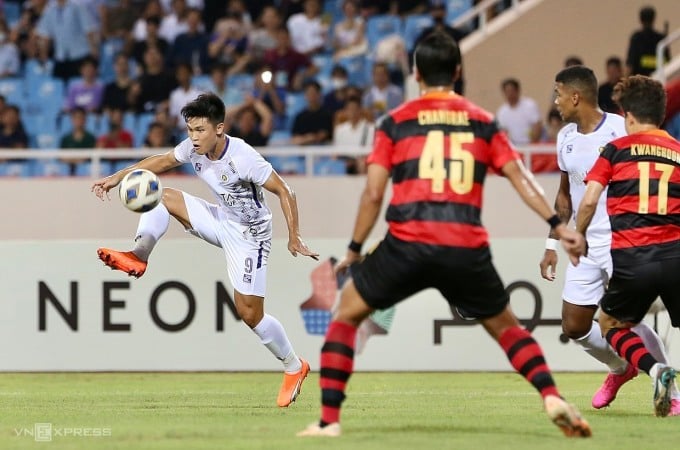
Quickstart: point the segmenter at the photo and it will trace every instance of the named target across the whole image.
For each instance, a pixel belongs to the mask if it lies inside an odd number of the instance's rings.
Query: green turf
[[[589,407],[590,397],[603,378],[603,374],[556,374],[564,395],[584,412],[593,427],[594,437],[585,440],[565,438],[543,413],[538,395],[517,374],[435,373],[358,373],[352,378],[343,414],[343,436],[337,439],[295,438],[294,433],[318,417],[318,374],[310,375],[300,399],[288,409],[278,409],[274,403],[281,375],[266,373],[172,373],[107,374],[0,374],[0,449],[44,448],[59,449],[123,448],[128,449],[337,449],[437,449],[441,448],[487,450],[496,449],[591,449],[604,450],[677,448],[680,441],[680,417],[659,419],[652,416],[651,387],[646,376],[640,376],[624,387],[619,399],[608,410],[594,411]],[[31,436],[16,436],[17,430],[48,422],[55,427],[106,427],[111,429],[111,437],[54,437],[50,443],[37,443]]]

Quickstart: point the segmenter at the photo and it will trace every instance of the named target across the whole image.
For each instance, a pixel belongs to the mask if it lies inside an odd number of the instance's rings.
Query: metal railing
[[[29,160],[44,161],[59,161],[65,159],[84,159],[91,162],[90,177],[100,177],[102,173],[102,160],[139,160],[143,158],[172,150],[172,148],[146,149],[131,149],[103,149],[81,150],[51,149],[0,150],[0,164],[4,161]],[[265,157],[303,157],[305,162],[305,175],[311,176],[314,172],[314,163],[316,158],[340,155],[354,157],[367,155],[370,151],[371,147],[339,146],[311,146],[307,147],[291,146],[283,146],[279,147],[263,147],[256,149]],[[527,167],[531,167],[532,154],[555,154],[555,144],[535,144],[518,149]]]
[[[664,54],[666,50],[670,45],[673,42],[680,39],[680,29],[678,29],[668,35],[657,44],[656,51],[656,70],[653,75],[655,79],[665,84],[669,74],[666,73],[666,66],[664,58]],[[668,66],[672,66],[671,71],[680,69],[680,59],[676,58],[679,62],[672,64]]]

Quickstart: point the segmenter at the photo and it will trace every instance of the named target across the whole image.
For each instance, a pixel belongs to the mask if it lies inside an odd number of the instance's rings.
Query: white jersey
[[[605,113],[600,123],[592,133],[584,134],[578,132],[576,123],[569,123],[560,130],[557,137],[557,149],[558,163],[560,170],[567,172],[569,177],[570,191],[574,220],[576,220],[576,213],[585,194],[586,186],[584,179],[598,158],[601,148],[611,141],[626,134],[623,117],[615,114]],[[611,242],[611,229],[606,206],[607,193],[606,189],[601,195],[592,221],[587,231],[586,237],[590,246],[609,246]]]
[[[262,185],[268,180],[273,170],[272,165],[242,139],[227,136],[227,141],[223,152],[218,160],[212,161],[207,156],[196,153],[191,140],[187,138],[174,148],[174,155],[177,161],[183,163],[191,163],[197,175],[209,185],[217,200],[219,220],[226,222],[231,228],[235,228],[248,240],[261,241],[271,239],[272,233],[272,214],[265,201]]]

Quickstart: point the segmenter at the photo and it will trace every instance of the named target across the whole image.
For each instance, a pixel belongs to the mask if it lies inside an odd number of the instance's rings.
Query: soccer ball
[[[160,203],[162,196],[162,186],[160,180],[157,175],[148,170],[142,169],[138,169],[127,174],[120,183],[119,191],[119,195],[123,205],[132,211],[141,213],[151,210]]]

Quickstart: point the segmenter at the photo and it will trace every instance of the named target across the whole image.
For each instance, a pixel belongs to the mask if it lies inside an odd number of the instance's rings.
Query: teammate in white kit
[[[588,247],[587,257],[581,257],[578,267],[570,263],[566,269],[562,308],[562,331],[594,358],[608,366],[610,371],[601,387],[592,398],[592,406],[598,409],[609,405],[615,398],[622,385],[637,375],[637,369],[618,356],[602,336],[599,325],[594,321],[594,316],[612,272],[612,264],[610,251],[611,231],[606,205],[606,190],[599,200],[595,214],[586,236]],[[564,69],[555,76],[555,104],[566,124],[560,131],[557,138],[558,164],[562,172],[559,189],[555,201],[555,209],[562,222],[568,222],[578,208],[585,192],[585,177],[599,156],[599,150],[610,141],[626,134],[623,117],[602,112],[597,105],[598,84],[592,70],[583,66],[573,66]],[[656,333],[643,322],[632,329],[640,336],[652,355],[660,361],[667,362],[662,342]],[[546,250],[540,265],[542,277],[550,281],[555,280],[555,269],[557,264],[556,239],[551,233],[546,243]],[[680,401],[674,399],[674,415],[680,415]]]
[[[174,217],[192,234],[224,250],[227,261],[229,278],[234,288],[234,300],[239,315],[284,366],[284,379],[277,400],[278,406],[285,407],[295,400],[309,371],[309,364],[296,355],[281,323],[273,317],[264,313],[267,261],[271,246],[272,228],[272,214],[265,201],[262,187],[278,196],[289,231],[288,249],[294,257],[299,254],[317,259],[319,255],[310,250],[299,235],[298,211],[294,192],[265,159],[243,140],[229,136],[224,131],[225,104],[215,94],[203,94],[184,106],[181,113],[186,123],[189,136],[170,152],[149,157],[112,175],[94,182],[92,190],[100,199],[119,183],[127,173],[137,169],[146,169],[156,173],[161,173],[189,162],[199,177],[208,184],[215,195],[215,204],[176,189],[164,188],[161,205],[141,215],[133,249],[127,253],[104,248],[97,249],[99,257],[107,265],[136,277],[143,276],[151,250],[168,229],[170,216]]]

